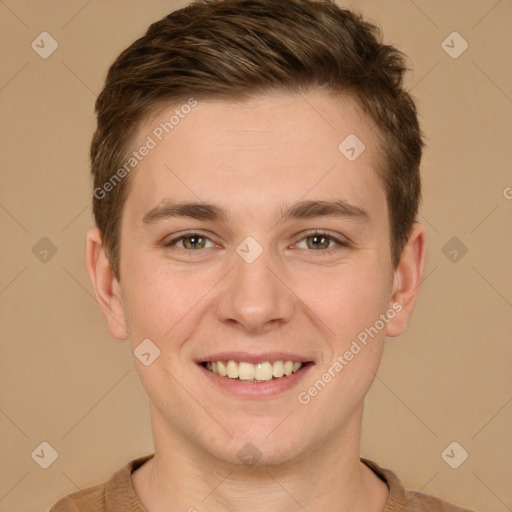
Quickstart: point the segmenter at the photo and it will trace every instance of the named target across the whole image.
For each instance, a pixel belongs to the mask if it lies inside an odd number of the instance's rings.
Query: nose
[[[223,282],[223,287],[216,304],[216,311],[219,321],[235,325],[249,333],[264,333],[290,321],[295,310],[296,298],[277,270],[279,268],[272,259],[268,251],[264,250],[257,259],[249,263],[237,254],[234,255],[234,267]]]

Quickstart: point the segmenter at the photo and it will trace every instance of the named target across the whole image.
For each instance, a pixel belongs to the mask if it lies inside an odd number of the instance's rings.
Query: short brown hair
[[[332,0],[198,0],[152,24],[144,35],[123,51],[109,69],[104,87],[96,102],[97,128],[92,140],[90,154],[95,190],[93,208],[96,223],[101,232],[109,260],[116,277],[120,278],[120,226],[123,208],[129,189],[130,175],[109,187],[109,193],[97,194],[123,164],[132,149],[138,126],[158,109],[195,97],[199,99],[242,99],[258,94],[278,91],[299,92],[316,89],[350,95],[377,126],[384,154],[382,168],[377,170],[385,189],[390,216],[390,246],[394,267],[398,263],[416,217],[421,197],[420,161],[424,144],[413,100],[403,87],[403,76],[406,69],[404,55],[393,47],[382,43],[380,29],[352,11],[340,8]]]

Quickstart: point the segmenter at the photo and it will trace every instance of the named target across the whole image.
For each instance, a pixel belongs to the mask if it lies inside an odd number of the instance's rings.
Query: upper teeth
[[[225,361],[207,362],[205,366],[207,370],[209,370],[221,376],[236,379],[252,381],[268,381],[273,378],[279,378],[284,376],[288,376],[298,371],[304,364],[300,362],[286,361],[277,361],[271,362],[267,361],[254,364],[249,362],[229,360]]]

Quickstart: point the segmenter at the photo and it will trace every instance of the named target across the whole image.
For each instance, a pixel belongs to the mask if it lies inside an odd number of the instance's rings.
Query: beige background
[[[0,402],[0,512],[43,511],[65,494],[103,481],[130,459],[153,451],[147,400],[137,378],[128,344],[110,338],[84,267],[84,234],[91,225],[88,147],[94,126],[93,105],[111,61],[152,22],[188,2],[89,0],[56,1],[0,0],[2,64],[0,69],[1,153],[0,223],[2,232],[0,295],[2,344]],[[386,41],[396,45],[410,57],[409,87],[417,100],[429,145],[423,164],[424,200],[421,213],[428,232],[429,251],[425,278],[415,314],[406,334],[389,342],[378,376],[368,398],[361,453],[394,470],[409,488],[433,494],[480,511],[503,512],[512,509],[512,349],[512,229],[512,189],[510,124],[512,117],[512,0],[356,0],[343,3],[358,9],[383,27]],[[440,454],[454,440],[468,451],[470,457],[457,469],[449,468]],[[43,30],[49,32],[60,46],[48,59],[42,59],[30,45]],[[58,451],[58,459],[47,469],[40,468],[30,455],[45,440]],[[455,30],[470,44],[457,59],[450,58],[440,44]],[[443,252],[443,247],[454,236],[469,249],[461,259],[453,263]],[[45,236],[58,248],[56,254],[42,263],[31,250]]]

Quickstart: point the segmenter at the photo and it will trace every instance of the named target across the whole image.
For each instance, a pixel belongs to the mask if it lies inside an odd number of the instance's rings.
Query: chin
[[[231,430],[233,437],[223,432],[222,439],[218,439],[213,442],[210,440],[206,449],[215,457],[226,463],[249,467],[267,465],[279,465],[289,463],[301,453],[302,449],[298,439],[304,436],[304,430],[296,429],[289,425],[284,428],[276,427],[282,419],[278,421],[266,419],[262,422],[253,422],[249,426],[246,422]]]

